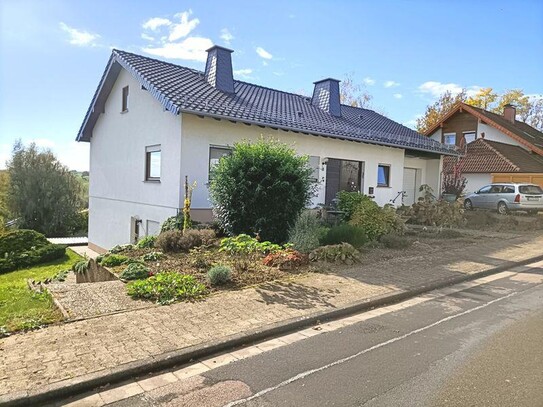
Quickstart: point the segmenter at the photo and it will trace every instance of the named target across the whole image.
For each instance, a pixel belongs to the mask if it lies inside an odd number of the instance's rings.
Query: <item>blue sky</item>
[[[206,48],[214,43],[234,48],[233,62],[236,78],[278,89],[311,94],[313,81],[328,77],[343,78],[349,73],[373,96],[373,106],[395,120],[412,127],[417,116],[444,90],[458,91],[463,87],[473,91],[481,87],[492,87],[497,91],[520,87],[528,94],[543,94],[543,2],[537,0],[509,1],[276,1],[270,2],[239,1],[136,1],[0,0],[0,169],[9,156],[13,142],[18,138],[51,148],[67,166],[80,170],[88,169],[88,145],[74,140],[107,61],[112,47],[155,57],[199,69],[204,69]]]

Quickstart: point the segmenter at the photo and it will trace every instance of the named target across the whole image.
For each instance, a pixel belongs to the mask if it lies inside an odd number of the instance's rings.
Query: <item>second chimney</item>
[[[515,123],[516,113],[516,108],[514,105],[510,104],[506,104],[504,107],[503,114],[504,118],[511,122],[511,123]]]
[[[339,80],[329,78],[314,82],[314,90],[311,102],[311,104],[337,117],[341,116],[341,111],[339,87]]]
[[[205,80],[212,86],[221,91],[229,93],[234,93],[234,85],[232,65],[231,54],[234,51],[220,46],[215,45],[207,50],[207,60],[205,70]]]

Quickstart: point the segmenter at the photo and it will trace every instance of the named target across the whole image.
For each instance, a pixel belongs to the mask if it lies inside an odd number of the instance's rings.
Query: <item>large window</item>
[[[121,112],[127,112],[128,110],[128,105],[129,87],[127,86],[122,89],[122,108]]]
[[[378,175],[377,186],[380,187],[389,187],[390,185],[390,165],[380,164],[378,167]]]
[[[320,157],[318,156],[311,156],[310,155],[308,164],[313,171],[310,177],[311,181],[315,183],[319,181],[319,177]]]
[[[209,179],[211,179],[211,176],[213,168],[217,165],[222,157],[231,155],[232,153],[232,149],[228,147],[210,146],[209,155]]]
[[[325,198],[326,205],[333,204],[337,194],[339,191],[360,192],[362,188],[363,170],[364,163],[362,162],[329,158],[326,163],[326,175]]]
[[[161,171],[161,146],[159,145],[152,146],[146,147],[145,174],[145,181],[160,181]]]
[[[450,145],[455,145],[456,143],[456,133],[445,133],[444,136],[444,143]]]

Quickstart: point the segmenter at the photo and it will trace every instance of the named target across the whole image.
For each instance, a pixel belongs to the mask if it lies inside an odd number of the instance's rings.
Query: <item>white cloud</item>
[[[142,33],[141,36],[142,39],[149,41],[154,41],[155,39],[155,38],[145,33]]]
[[[77,29],[69,26],[63,22],[60,22],[59,25],[62,30],[67,33],[69,37],[68,42],[73,45],[80,46],[97,46],[96,42],[100,37],[100,35]]]
[[[178,43],[164,43],[161,47],[147,48],[142,48],[143,51],[149,54],[166,58],[175,59],[180,59],[198,61],[205,61],[207,57],[206,50],[214,45],[210,39],[201,37],[189,37]]]
[[[241,77],[250,78],[251,73],[252,75],[253,70],[249,68],[245,68],[247,69],[243,69],[235,70],[233,71],[234,75],[240,76]]]
[[[391,80],[384,82],[384,87],[387,88],[396,87],[400,85],[399,83],[392,80]]]
[[[170,34],[168,38],[169,41],[174,41],[187,36],[200,22],[198,18],[195,18],[189,21],[189,17],[192,13],[192,9],[184,12],[176,14],[175,17],[179,17],[180,22],[176,24],[172,24]]]
[[[256,53],[261,57],[265,59],[271,59],[273,58],[272,54],[271,54],[267,51],[261,47],[257,47],[256,49]]]
[[[371,86],[375,84],[376,82],[373,78],[369,77],[365,77],[363,80],[364,84],[369,85],[367,86]]]
[[[450,91],[454,95],[460,93],[465,88],[460,85],[453,83],[443,83],[435,81],[427,81],[418,87],[419,92],[423,94],[427,94],[435,98],[440,97],[444,92]],[[468,96],[472,96],[476,94],[482,87],[475,85],[473,86],[465,87]]]
[[[156,31],[159,27],[164,26],[170,26],[172,23],[169,19],[157,17],[156,17],[148,19],[143,25],[142,23],[142,28],[152,30],[152,31]]]
[[[223,28],[221,31],[220,39],[221,38],[228,46],[234,38],[234,37],[227,28]]]
[[[399,93],[395,93],[393,96],[394,98],[399,99],[403,98],[403,95]]]

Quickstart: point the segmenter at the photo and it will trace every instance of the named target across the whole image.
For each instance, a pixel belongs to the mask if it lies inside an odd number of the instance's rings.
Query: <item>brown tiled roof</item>
[[[543,173],[543,157],[530,152],[519,146],[512,145],[484,139],[479,139],[467,145],[466,154],[461,160],[462,170],[463,173],[507,173],[512,172],[535,173]],[[452,166],[457,160],[452,157],[444,157],[444,171],[447,172],[451,170]]]
[[[435,132],[440,126],[457,112],[461,110],[468,112],[477,117],[487,124],[497,129],[531,150],[543,156],[543,132],[521,121],[517,120],[513,123],[501,115],[487,111],[483,109],[469,105],[465,103],[458,103],[448,112],[441,118],[439,122],[424,132],[424,135],[429,136]]]
[[[523,139],[539,148],[543,148],[543,133],[535,128],[521,121],[517,120],[513,123],[501,115],[472,106],[468,106],[470,107],[499,125],[507,129]]]

